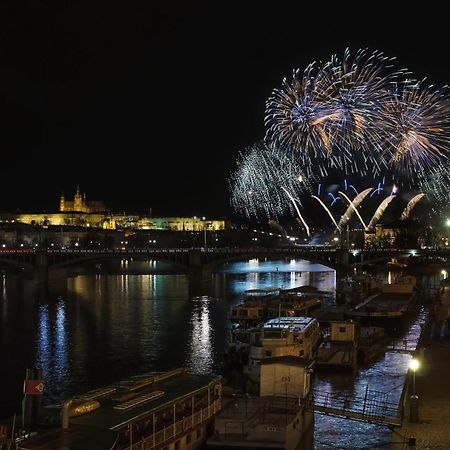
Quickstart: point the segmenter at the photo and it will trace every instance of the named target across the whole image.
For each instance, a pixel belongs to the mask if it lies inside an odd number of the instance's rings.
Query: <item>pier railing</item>
[[[325,392],[314,390],[306,399],[306,405],[308,409],[318,413],[382,425],[391,426],[401,426],[403,415],[403,405],[398,403],[394,403],[389,400],[389,394],[370,390],[366,388],[365,394],[361,396],[351,395],[345,393]]]
[[[160,446],[162,444],[178,437],[179,437],[193,429],[197,426],[213,417],[221,408],[221,400],[219,398],[208,406],[193,414],[171,424],[151,435],[132,445],[126,447],[135,450],[150,450]]]

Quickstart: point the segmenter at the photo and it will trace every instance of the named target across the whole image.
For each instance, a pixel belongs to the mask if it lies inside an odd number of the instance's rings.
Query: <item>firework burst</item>
[[[365,50],[358,50],[353,58],[348,48],[341,59],[334,54],[329,61],[321,65],[311,64],[302,72],[298,70],[294,71],[291,83],[284,78],[281,89],[275,89],[266,104],[266,115],[267,137],[283,148],[293,150],[306,168],[319,164],[322,168],[321,175],[326,174],[329,168],[342,168],[345,172],[372,173],[379,173],[386,165],[379,152],[381,115],[385,102],[389,97],[389,87],[402,71],[390,71],[393,61],[379,52],[369,53]]]
[[[440,165],[447,165],[450,154],[450,109],[447,89],[438,90],[431,86],[425,87],[420,83],[404,83],[393,92],[389,100],[385,105],[384,121],[388,126],[384,128],[384,136],[385,154],[388,155],[388,164],[395,177],[399,179],[406,184],[422,186],[427,183],[427,179],[436,175],[440,170]]]
[[[298,201],[302,192],[309,191],[311,187],[310,181],[300,168],[298,163],[287,152],[281,151],[274,146],[263,143],[258,143],[239,156],[236,169],[229,181],[231,193],[231,204],[239,212],[250,218],[264,216],[270,219],[279,218],[288,213],[295,213],[297,209],[296,200]]]

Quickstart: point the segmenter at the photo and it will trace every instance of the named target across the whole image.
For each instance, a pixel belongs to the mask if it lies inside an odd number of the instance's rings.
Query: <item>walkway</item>
[[[325,392],[321,392],[318,390],[313,390],[312,394],[308,399],[307,408],[312,411],[322,414],[356,420],[381,425],[385,425],[398,427],[401,423],[401,417],[397,403],[391,403],[388,394],[367,389],[364,396],[352,396],[341,393]]]
[[[420,355],[420,367],[416,374],[416,393],[419,397],[419,423],[410,423],[409,412],[409,403],[406,404],[404,423],[402,427],[393,430],[390,449],[395,450],[401,449],[440,450],[450,450],[450,337],[447,319],[450,315],[450,286],[448,282],[440,302],[435,305],[433,320],[424,340],[421,344]],[[407,399],[412,394],[410,389]]]

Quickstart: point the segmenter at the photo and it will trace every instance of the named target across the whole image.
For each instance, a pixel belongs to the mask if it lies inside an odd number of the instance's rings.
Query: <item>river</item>
[[[4,276],[0,280],[2,295],[0,303],[0,417],[7,417],[20,410],[21,392],[26,367],[42,367],[45,381],[44,403],[52,403],[99,386],[142,372],[164,370],[183,365],[196,372],[209,373],[218,371],[226,345],[231,306],[241,303],[243,292],[248,289],[274,287],[285,288],[312,285],[324,290],[334,291],[336,285],[335,272],[324,266],[301,260],[273,261],[250,261],[225,264],[214,276],[212,296],[190,298],[187,276],[178,274],[131,274],[141,269],[140,264],[154,267],[160,263],[136,261],[122,265],[121,274],[90,274],[69,278],[65,295],[47,302],[38,302],[32,283]],[[372,390],[392,393],[393,398],[399,398],[410,355],[387,352],[385,357],[358,371],[356,377],[349,374],[315,374],[314,387],[323,390],[363,393],[368,383]],[[322,449],[387,448],[390,431],[384,427],[324,416],[316,414],[311,448]],[[410,325],[403,333],[408,340],[417,340],[421,325],[426,319],[426,309],[422,308]],[[436,282],[425,277],[422,281],[426,284]]]

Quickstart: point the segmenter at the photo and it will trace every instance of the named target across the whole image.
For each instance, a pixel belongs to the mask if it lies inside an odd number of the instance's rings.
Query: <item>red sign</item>
[[[44,384],[42,380],[25,380],[24,383],[24,394],[29,395],[39,395],[43,393],[44,388]]]
[[[0,438],[5,438],[5,440],[8,436],[8,426],[6,425],[0,425]]]

